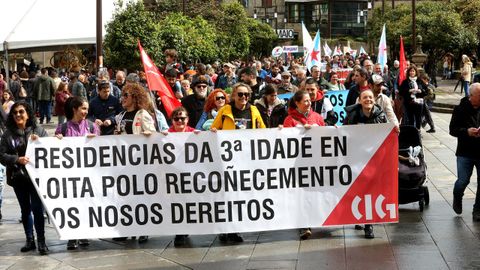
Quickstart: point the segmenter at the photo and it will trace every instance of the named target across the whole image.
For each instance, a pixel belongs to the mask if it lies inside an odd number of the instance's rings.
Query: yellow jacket
[[[215,128],[219,130],[235,130],[236,128],[234,119],[231,106],[227,104],[219,110],[217,115],[211,127],[211,128]],[[253,105],[250,105],[252,125],[252,129],[259,128],[266,128],[266,127],[257,108]]]

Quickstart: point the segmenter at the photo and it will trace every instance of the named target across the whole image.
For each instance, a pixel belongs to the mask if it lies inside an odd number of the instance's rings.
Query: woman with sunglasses
[[[45,241],[45,237],[44,210],[43,205],[27,172],[25,166],[29,161],[29,157],[25,157],[28,139],[36,140],[39,137],[44,137],[48,136],[47,132],[41,127],[37,125],[33,110],[29,104],[23,101],[19,101],[13,105],[7,119],[6,126],[7,128],[1,139],[0,146],[0,161],[7,169],[7,184],[13,187],[15,193],[21,209],[22,222],[26,238],[26,243],[19,251],[26,252],[34,250],[38,247],[38,252],[42,255],[46,255],[48,250]],[[37,245],[36,247],[33,229],[34,225],[37,236]]]
[[[92,137],[100,135],[100,130],[97,124],[86,119],[89,108],[89,104],[85,97],[75,96],[74,97],[70,97],[64,102],[64,110],[67,122],[63,123],[59,123],[55,132],[55,136],[59,139],[66,137],[77,137],[83,136]],[[70,239],[67,243],[67,250],[74,250],[78,248],[78,245],[83,246],[87,246],[90,244],[88,239]]]
[[[259,111],[255,106],[249,103],[249,98],[252,92],[251,87],[244,83],[236,83],[233,87],[231,97],[231,102],[220,109],[210,129],[213,133],[219,130],[251,129],[262,128],[266,128]],[[237,233],[229,233],[227,234],[220,234],[219,239],[222,242],[232,241],[233,242],[243,242],[243,238]]]
[[[220,109],[211,127],[211,131],[222,130],[247,129],[266,128],[259,111],[255,106],[249,103],[249,98],[252,92],[250,86],[244,83],[238,83],[233,86],[231,97],[231,102]]]
[[[188,123],[189,119],[187,110],[183,107],[177,107],[177,108],[173,110],[171,114],[172,124],[170,128],[168,129],[168,133],[175,132],[192,132],[197,133],[201,130],[197,130],[189,126],[188,127]],[[186,243],[188,235],[176,235],[174,241],[174,246],[178,247],[183,245]],[[168,134],[163,132],[162,132],[162,134]]]
[[[141,134],[148,136],[157,131],[156,130],[154,120],[148,110],[151,102],[145,89],[139,83],[128,83],[122,90],[121,104],[124,110],[124,111],[119,114],[115,117],[115,121],[116,125],[115,134],[119,135],[122,134]],[[139,243],[143,243],[148,240],[148,236],[140,236],[138,240]],[[113,238],[117,241],[123,241],[127,239],[126,237]]]
[[[229,103],[229,99],[225,91],[221,89],[216,89],[208,95],[207,100],[205,104],[205,108],[196,126],[196,130],[209,130],[218,112],[224,105]]]

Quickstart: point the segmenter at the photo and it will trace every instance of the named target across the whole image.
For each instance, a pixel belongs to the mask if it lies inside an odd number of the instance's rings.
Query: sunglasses
[[[237,96],[241,98],[245,96],[247,99],[250,95],[250,93],[246,92],[237,92]]]
[[[221,100],[225,100],[227,98],[224,96],[217,96],[219,97],[215,97],[216,102],[217,101]]]
[[[180,121],[184,122],[187,118],[188,117],[174,117],[173,120],[177,122]]]
[[[207,88],[207,85],[196,85],[196,88]]]
[[[22,115],[26,113],[27,112],[23,109],[19,109],[21,110],[12,111],[12,113],[13,115],[20,114]]]

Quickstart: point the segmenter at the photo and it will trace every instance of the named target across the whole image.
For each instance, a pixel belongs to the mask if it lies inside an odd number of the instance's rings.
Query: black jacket
[[[189,119],[188,124],[190,127],[195,128],[204,110],[204,106],[206,101],[206,99],[198,99],[195,93],[194,93],[183,98],[181,102],[182,102],[182,106],[185,107],[188,112]]]
[[[264,123],[268,129],[269,128],[278,127],[278,125],[283,124],[284,121],[288,114],[287,111],[287,107],[284,101],[282,100],[277,99],[277,100],[273,109],[270,116],[268,114],[268,107],[265,102],[264,98],[262,98],[255,101],[255,105],[259,111]]]
[[[381,108],[381,107],[374,103],[373,111],[369,118],[363,113],[361,104],[355,104],[344,108],[347,114],[344,120],[343,124],[345,125],[364,124],[387,123],[388,121],[386,115]]]
[[[469,158],[480,159],[480,138],[470,137],[467,132],[468,128],[476,128],[480,127],[480,109],[474,109],[467,96],[461,99],[460,104],[455,107],[452,116],[449,127],[449,131],[450,135],[458,138],[457,148],[456,151],[456,155]]]
[[[26,172],[25,166],[17,164],[17,161],[20,156],[25,156],[27,145],[28,139],[30,135],[35,134],[41,137],[45,137],[49,135],[47,133],[42,127],[38,126],[33,129],[31,127],[27,127],[25,131],[18,129],[13,130],[7,129],[1,138],[0,145],[0,163],[6,167],[7,183],[8,185],[13,186],[24,184],[30,184],[28,175]],[[16,174],[15,173],[21,171],[25,177],[17,178],[11,176]]]
[[[409,78],[406,78],[402,83],[399,88],[399,94],[403,97],[404,103],[407,105],[413,102],[412,94],[408,91],[414,87],[413,84]],[[419,90],[421,90],[421,93],[418,93],[414,95],[417,98],[422,98],[426,96],[427,92],[423,83],[420,79],[417,79],[416,82]]]

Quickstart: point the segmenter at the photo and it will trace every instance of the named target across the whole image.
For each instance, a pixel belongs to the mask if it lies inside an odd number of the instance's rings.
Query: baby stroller
[[[427,185],[426,187],[427,168],[424,155],[420,132],[413,126],[400,126],[399,143],[399,204],[404,204],[419,201],[420,211],[423,211],[425,205],[429,205],[429,193]]]

